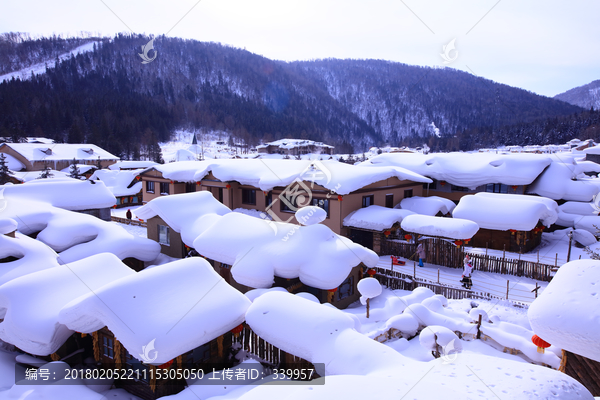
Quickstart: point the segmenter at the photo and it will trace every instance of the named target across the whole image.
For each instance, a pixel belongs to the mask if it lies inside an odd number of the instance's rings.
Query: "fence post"
[[[482,320],[482,316],[480,313],[479,316],[477,326],[477,332],[476,339],[480,339],[481,335],[480,326],[481,328]]]
[[[413,276],[416,280],[416,261],[413,261]]]
[[[505,255],[505,243],[503,246],[503,255],[502,268],[501,273],[505,273],[506,272]]]
[[[555,262],[555,268],[557,268],[557,263],[558,253],[556,253]]]
[[[507,285],[506,298],[508,301],[509,295],[509,280],[507,280]]]
[[[438,267],[437,283],[440,284],[440,270]]]

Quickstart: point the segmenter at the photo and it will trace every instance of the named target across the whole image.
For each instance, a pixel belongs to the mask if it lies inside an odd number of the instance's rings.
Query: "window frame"
[[[386,194],[385,197],[385,207],[388,208],[394,208],[394,195],[393,193],[391,194]],[[389,204],[391,205],[388,205]]]
[[[365,208],[369,206],[374,205],[374,194],[370,194],[372,195],[367,195],[362,197],[362,208]],[[367,203],[366,199],[370,199],[369,204],[365,204]]]
[[[411,187],[411,189],[405,189],[404,191],[403,198],[412,198],[414,195],[414,191]]]
[[[169,226],[158,224],[157,227],[157,236],[158,234],[157,242],[162,245],[166,246],[170,246],[170,230]],[[161,228],[164,228],[166,237],[166,243],[161,242]]]
[[[337,292],[338,296],[337,297],[338,301],[345,299],[355,294],[354,281],[354,276],[350,275],[339,287]],[[341,288],[345,285],[349,285],[349,290],[346,292]]]
[[[146,182],[146,192],[149,193],[155,193],[155,181],[151,181],[149,180],[147,181]]]
[[[115,339],[110,337],[107,335],[101,334],[102,339],[101,344],[102,352],[102,356],[105,357],[109,358],[114,360],[115,354],[114,350],[115,344]]]
[[[247,205],[256,205],[256,189],[241,188],[242,192],[241,200],[242,204]],[[250,199],[247,198],[247,194],[250,194]]]
[[[326,215],[326,219],[329,219],[329,215],[330,205],[329,199],[325,198],[312,198],[311,201],[311,206],[319,207],[320,208],[326,211],[327,217]],[[325,207],[320,206],[318,203],[322,201],[324,206]]]
[[[170,193],[170,183],[168,182],[160,182],[160,195],[169,195]],[[167,191],[162,189],[166,187]]]

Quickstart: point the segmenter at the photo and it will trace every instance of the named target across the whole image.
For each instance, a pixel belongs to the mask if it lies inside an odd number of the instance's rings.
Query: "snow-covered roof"
[[[43,171],[18,171],[13,173],[13,175],[18,181],[23,182],[28,182],[38,180]],[[59,180],[74,180],[69,175],[69,173],[50,169],[48,171],[49,175],[46,179],[47,182],[55,182]]]
[[[403,199],[396,207],[412,211],[415,213],[420,214],[434,216],[441,212],[444,215],[452,212],[456,205],[453,201],[437,196],[423,197],[416,196]]]
[[[535,196],[491,193],[482,192],[471,195],[463,196],[452,213],[455,218],[462,218],[476,222],[481,228],[506,231],[512,229],[520,231],[528,231],[534,229],[540,220],[543,225],[549,226],[558,220],[558,206],[556,202],[547,198]]]
[[[412,211],[406,210],[388,208],[376,205],[372,205],[352,212],[345,217],[343,221],[343,226],[379,231],[391,228],[395,223],[400,222],[409,215],[414,214]]]
[[[102,181],[114,196],[130,196],[136,194],[142,190],[142,182],[137,182],[131,185],[138,175],[140,171],[138,170],[111,170],[104,169],[95,171],[93,175],[88,180],[98,180]]]
[[[407,217],[402,221],[401,226],[403,230],[410,232],[428,236],[433,236],[444,237],[454,239],[470,239],[476,234],[479,229],[478,224],[470,220],[455,218],[450,218],[438,217],[426,215],[415,214]]]
[[[584,153],[588,154],[592,154],[596,155],[600,154],[600,145],[596,145],[596,146],[589,147],[583,150]]]
[[[578,161],[572,154],[554,154],[552,164],[527,189],[527,193],[532,194],[536,194],[556,200],[591,201],[593,197],[599,190],[600,180],[596,179],[589,179],[583,172],[600,172],[600,165],[593,162],[585,161]]]
[[[212,224],[214,217],[224,215],[232,211],[228,207],[217,201],[209,191],[200,191],[191,193],[179,194],[176,196],[168,196],[156,198],[136,210],[136,215],[140,218],[147,220],[158,215],[174,230],[180,234],[184,243],[191,247],[195,239],[205,230],[207,225]]]
[[[384,166],[397,166],[440,181],[445,181],[455,185],[474,189],[478,186],[490,183],[500,183],[508,185],[528,185],[552,162],[548,156],[533,154],[504,154],[482,153],[455,153],[409,154],[405,153],[393,154],[382,154],[362,163],[362,165]]]
[[[60,254],[60,263],[66,263],[104,252],[113,253],[121,259],[133,257],[143,261],[153,261],[160,252],[160,245],[154,241],[146,238],[135,237],[117,224],[105,221],[88,214],[76,213],[67,210],[82,210],[107,207],[115,204],[115,199],[102,182],[80,181],[75,180],[51,182],[47,180],[38,180],[18,185],[4,185],[1,193],[5,202],[5,207],[0,210],[0,218],[14,218],[18,223],[18,230],[25,234],[39,232],[36,239],[45,243]]]
[[[12,344],[25,351],[37,355],[47,355],[56,351],[73,332],[58,321],[59,312],[69,302],[83,295],[92,294],[101,287],[115,280],[136,273],[112,254],[104,253],[75,262],[36,272],[14,279],[0,287],[0,314],[4,314],[4,320],[0,325],[0,339]]]
[[[354,243],[347,238],[337,235],[324,225],[299,226],[294,224],[264,220],[245,214],[233,212],[214,198],[210,192],[202,191],[153,199],[135,212],[138,216],[145,219],[158,215],[174,230],[181,233],[183,242],[208,258],[233,266],[232,273],[237,282],[255,288],[270,287],[275,276],[286,278],[298,278],[307,285],[324,289],[336,288],[346,279],[352,268],[362,262],[369,266],[375,266],[379,259],[374,252]]]
[[[118,157],[95,145],[91,144],[72,144],[56,143],[50,144],[28,143],[5,143],[0,146],[8,146],[20,154],[29,161],[42,161],[65,160],[70,160],[74,159],[79,160],[112,160],[119,161]]]
[[[6,164],[9,170],[14,171],[20,171],[24,169],[25,169],[25,165],[13,156],[7,153],[3,153],[5,157],[6,161]]]
[[[93,169],[97,169],[95,165],[82,164],[78,164],[76,165],[80,173],[80,174],[84,174]],[[69,174],[71,170],[71,166],[69,166],[59,171],[63,173]]]
[[[112,170],[129,169],[133,169],[148,168],[159,164],[152,161],[138,161],[122,160],[110,165],[108,169]]]
[[[299,147],[314,146],[319,147],[330,148],[334,148],[334,146],[328,145],[321,142],[316,142],[311,140],[295,139],[281,139],[275,141],[266,143],[263,145],[255,146],[258,148],[265,148],[268,146],[276,146],[283,149],[289,149]]]
[[[226,283],[205,259],[192,257],[147,269],[112,282],[85,294],[64,307],[59,315],[59,321],[70,329],[88,333],[96,331],[107,325],[131,355],[143,361],[144,356],[148,358],[156,356],[152,363],[162,364],[186,352],[202,345],[229,331],[243,322],[250,302],[243,294]]]
[[[600,362],[600,296],[598,296],[598,287],[600,283],[600,260],[577,260],[562,265],[552,280],[541,294],[531,305],[528,311],[528,317],[534,332],[540,337],[547,342],[569,351]]]
[[[401,180],[411,180],[415,182],[428,183],[430,179],[400,167],[392,167],[388,166],[378,167],[355,166],[332,160],[290,160],[268,159],[219,159],[215,160],[178,162],[153,167],[162,173],[165,178],[178,181],[194,182],[201,181],[210,171],[218,179],[222,181],[236,181],[240,183],[257,187],[264,191],[268,191],[276,187],[285,187],[297,180],[313,182],[333,191],[338,194],[344,195],[376,182],[395,177]]]

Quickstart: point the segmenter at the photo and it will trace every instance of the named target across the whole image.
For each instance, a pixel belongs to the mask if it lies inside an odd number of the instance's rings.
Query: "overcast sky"
[[[448,65],[495,81],[551,96],[600,78],[600,0],[470,0],[460,1],[426,0],[253,0],[86,0],[16,0],[4,2],[0,16],[0,31],[16,31],[43,34],[88,31],[109,35],[130,30],[136,33],[159,34],[229,44],[273,59],[286,60],[302,60],[320,58],[374,58],[426,66],[443,66],[443,46],[455,39],[456,50],[448,53],[449,59],[457,58]]]

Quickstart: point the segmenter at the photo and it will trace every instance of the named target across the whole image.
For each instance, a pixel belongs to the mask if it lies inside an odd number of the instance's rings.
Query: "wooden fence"
[[[474,269],[480,271],[507,274],[521,277],[521,276],[549,282],[552,278],[552,271],[556,266],[518,259],[479,254],[473,254],[469,253]],[[434,238],[422,240],[427,256],[426,262],[434,264],[454,268],[463,269],[465,252],[464,250],[445,240]],[[391,240],[383,240],[381,244],[381,254],[398,256],[406,258],[410,258],[414,256],[416,251],[416,244],[402,242]]]
[[[111,216],[111,220],[115,222],[136,226],[147,227],[147,223],[144,221],[133,219],[130,220],[126,218],[117,217],[115,216]]]
[[[426,287],[430,289],[436,294],[440,294],[449,299],[458,299],[469,298],[490,300],[492,299],[507,300],[506,298],[485,292],[477,292],[470,290],[458,288],[417,278],[403,273],[377,267],[373,269],[377,272],[374,276],[381,284],[393,290],[397,289],[411,291],[418,287]],[[519,307],[528,307],[528,304],[521,302],[510,300],[515,305]]]
[[[233,344],[237,343],[242,346],[243,350],[252,355],[260,362],[268,368],[286,368],[291,365],[295,368],[302,368],[315,369],[313,364],[306,360],[284,351],[274,346],[261,338],[248,327],[250,326],[244,325],[244,328],[237,338],[232,336]],[[313,375],[313,379],[319,378],[319,375],[315,372]]]

